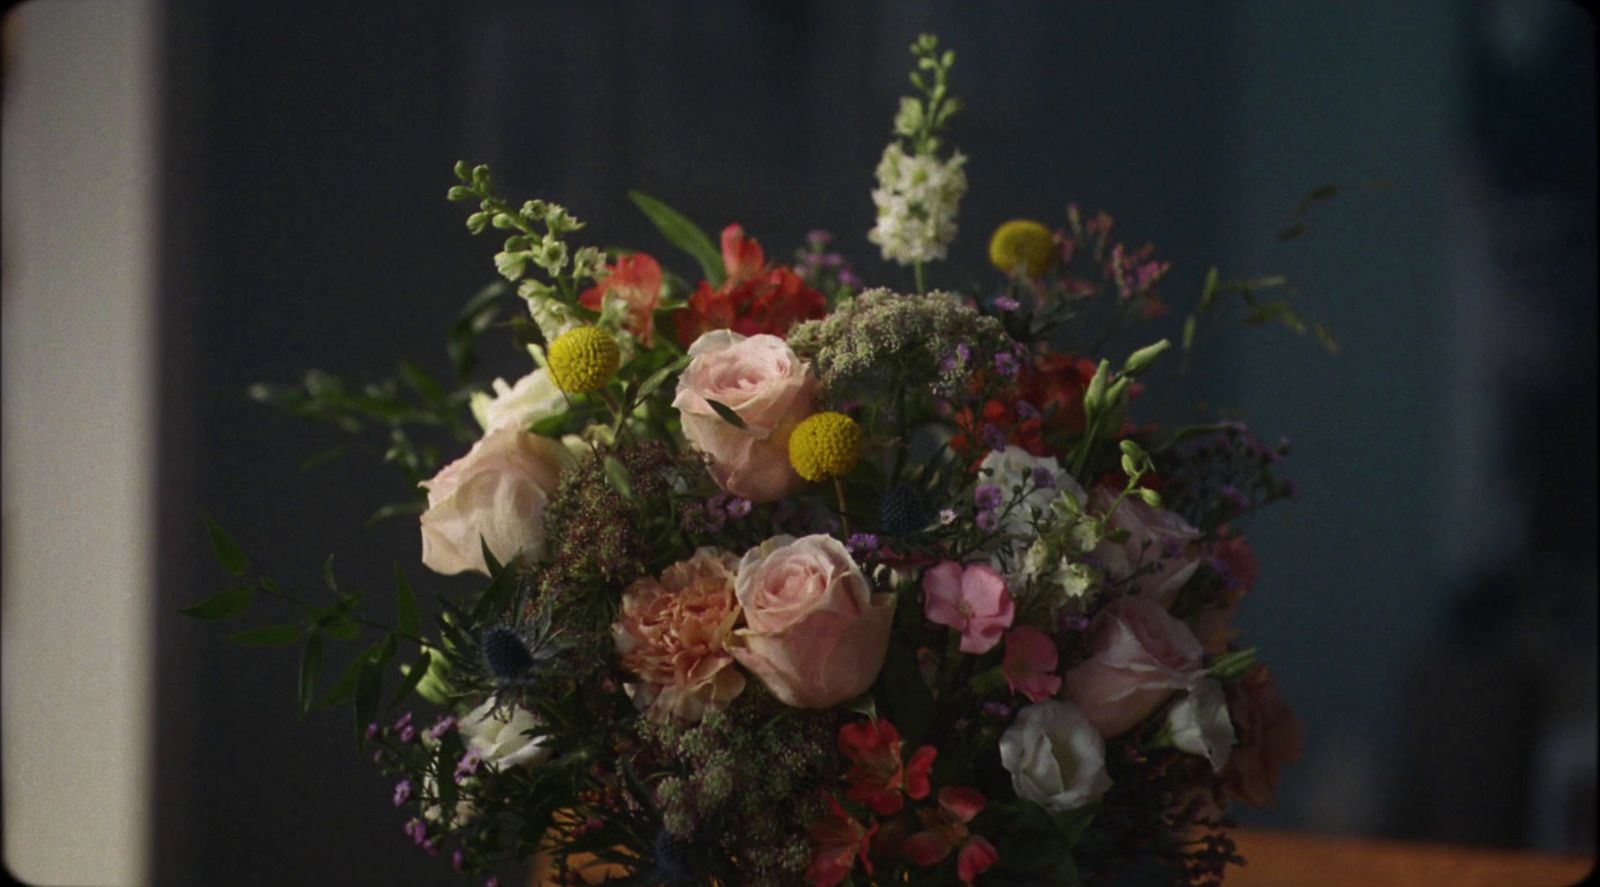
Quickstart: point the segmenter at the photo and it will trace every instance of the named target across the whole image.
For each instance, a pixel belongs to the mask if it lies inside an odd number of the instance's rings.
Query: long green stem
[[[913,263],[916,287],[918,295],[926,293],[924,265],[921,261]]]

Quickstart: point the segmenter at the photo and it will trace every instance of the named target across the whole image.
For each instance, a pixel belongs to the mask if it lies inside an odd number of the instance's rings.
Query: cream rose
[[[480,546],[485,543],[498,561],[507,562],[520,555],[534,560],[542,554],[544,539],[543,513],[563,471],[571,462],[569,451],[559,443],[509,426],[486,434],[466,455],[445,467],[434,478],[422,484],[428,495],[428,508],[420,518],[424,564],[438,573],[453,574],[471,570],[487,573]]]
[[[1036,802],[1053,812],[1063,812],[1079,808],[1101,797],[1112,784],[1106,770],[1103,739],[1081,711],[1069,702],[1048,700],[1021,709],[1012,725],[1001,736],[999,746],[1002,765],[1011,774],[1013,787],[1019,798]]]
[[[551,377],[548,368],[539,368],[521,378],[513,385],[508,385],[504,379],[496,378],[491,385],[493,393],[477,392],[470,399],[470,408],[475,418],[486,433],[510,426],[524,431],[535,422],[564,411],[566,402],[563,395]]]
[[[685,436],[696,449],[709,457],[712,476],[729,493],[760,503],[778,499],[798,491],[805,484],[789,463],[788,439],[795,426],[814,411],[816,379],[810,368],[781,338],[769,335],[744,336],[727,330],[715,330],[701,335],[689,349],[690,361],[680,378],[673,406],[680,411]],[[742,429],[723,419],[709,403],[714,400],[731,409],[746,426]]]
[[[825,708],[859,695],[875,682],[886,655],[896,598],[890,593],[874,594],[870,584],[841,542],[827,535],[773,537],[746,554],[740,564],[734,588],[744,611],[745,627],[734,632],[728,646],[736,660],[753,674],[784,704],[802,708]]]

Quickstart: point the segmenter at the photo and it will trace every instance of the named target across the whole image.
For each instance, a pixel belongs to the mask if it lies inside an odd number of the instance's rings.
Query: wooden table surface
[[[1443,887],[1567,887],[1583,882],[1596,865],[1592,857],[1567,857],[1473,847],[1399,842],[1368,838],[1309,835],[1259,829],[1237,829],[1232,833],[1247,866],[1229,869],[1225,887]]]
[[[1247,828],[1232,831],[1240,853],[1249,861],[1245,867],[1229,867],[1225,887],[1570,887],[1584,881],[1595,866],[1592,857],[1568,857],[1471,847],[1399,842],[1368,838],[1326,836]],[[537,863],[531,884],[538,887],[546,883]],[[604,882],[604,874],[592,869],[594,885]]]

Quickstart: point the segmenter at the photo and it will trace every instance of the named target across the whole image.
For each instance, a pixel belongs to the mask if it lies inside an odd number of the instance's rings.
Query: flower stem
[[[916,288],[919,295],[926,292],[924,265],[921,261],[913,263]]]

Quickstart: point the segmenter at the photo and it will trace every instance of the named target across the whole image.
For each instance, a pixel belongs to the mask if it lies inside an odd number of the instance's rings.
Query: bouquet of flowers
[[[1217,883],[1238,856],[1226,834],[1228,802],[1268,803],[1282,763],[1298,755],[1301,729],[1231,624],[1258,571],[1238,521],[1292,491],[1277,469],[1288,445],[1264,443],[1233,420],[1167,430],[1135,419],[1149,374],[1183,356],[1233,293],[1254,319],[1302,325],[1285,303],[1256,300],[1278,278],[1223,283],[1213,269],[1174,349],[1165,337],[1113,359],[1099,356],[1109,330],[1170,314],[1158,291],[1169,265],[1116,239],[1111,216],[1068,209],[1060,226],[1016,219],[994,231],[987,254],[999,276],[981,293],[929,289],[926,277],[954,238],[966,158],[946,145],[953,54],[925,35],[912,47],[917,63],[878,169],[872,241],[886,259],[913,269],[914,292],[866,286],[820,231],[784,266],[735,223],[721,230],[720,246],[663,202],[635,192],[635,203],[699,268],[685,279],[645,252],[574,245],[583,224],[562,206],[534,199],[515,207],[496,193],[488,168],[458,163],[449,199],[475,204],[467,228],[508,232],[493,264],[505,280],[469,302],[449,338],[460,385],[451,390],[408,362],[394,381],[359,386],[316,372],[298,386],[258,386],[258,399],[356,431],[376,423],[417,497],[382,513],[420,512],[422,564],[437,574],[482,576],[466,595],[440,593],[430,621],[400,569],[392,622],[371,613],[326,570],[331,599],[316,604],[258,575],[222,528],[209,525],[219,562],[241,581],[184,612],[213,620],[240,615],[260,593],[296,603],[304,617],[236,633],[245,644],[303,644],[299,690],[303,711],[346,701],[354,707],[358,740],[393,779],[397,824],[421,849],[490,884],[511,865],[538,858],[548,884],[1095,884],[1135,871],[1179,884]],[[472,380],[479,334],[507,329],[532,362],[517,382]],[[337,679],[322,681],[323,649],[341,641],[355,649]],[[428,713],[385,714],[415,696]],[[527,309],[502,318],[512,287]]]

